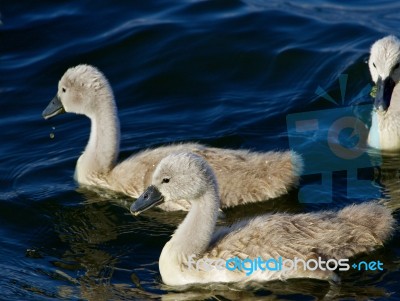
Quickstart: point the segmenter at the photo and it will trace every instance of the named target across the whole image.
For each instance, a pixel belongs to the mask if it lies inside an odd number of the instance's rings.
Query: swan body
[[[97,68],[87,65],[79,65],[67,70],[59,82],[57,95],[43,112],[44,119],[50,118],[62,112],[71,112],[85,115],[91,119],[91,126],[90,137],[84,152],[78,159],[74,178],[81,184],[100,187],[113,190],[137,198],[150,183],[153,171],[162,158],[173,152],[193,152],[205,158],[215,170],[220,188],[221,208],[242,204],[263,201],[283,195],[292,187],[296,185],[303,166],[302,158],[294,152],[289,151],[281,152],[267,152],[263,153],[207,147],[200,144],[192,143],[176,144],[143,151],[130,157],[122,162],[117,163],[119,151],[120,135],[119,120],[112,90],[106,78]],[[186,200],[177,200],[161,206],[162,209],[170,211],[177,210],[188,210],[190,206]]]
[[[200,157],[194,154],[179,153],[170,155],[161,160],[152,177],[152,184],[131,206],[131,213],[137,215],[151,207],[183,198],[191,201],[191,208],[184,220],[162,250],[159,261],[160,272],[163,280],[167,285],[182,285],[198,283],[264,281],[293,278],[316,278],[324,280],[337,280],[337,275],[329,269],[304,270],[301,265],[298,269],[264,270],[259,269],[247,276],[245,270],[230,270],[226,268],[198,269],[194,268],[198,262],[216,262],[221,259],[227,262],[233,258],[254,260],[260,257],[267,260],[272,258],[286,260],[328,260],[333,259],[337,261],[348,258],[360,253],[368,253],[380,246],[389,238],[393,231],[395,222],[388,208],[373,202],[349,206],[337,212],[329,211],[301,214],[274,214],[262,215],[255,218],[238,222],[228,227],[224,227],[215,231],[219,202],[217,181],[210,166]]]
[[[368,144],[374,148],[391,151],[400,149],[400,87],[399,83],[400,79],[400,40],[393,36],[389,36],[376,41],[372,46],[369,61],[369,68],[372,79],[377,86],[377,94],[375,98],[374,107],[372,114],[372,122],[368,138]]]

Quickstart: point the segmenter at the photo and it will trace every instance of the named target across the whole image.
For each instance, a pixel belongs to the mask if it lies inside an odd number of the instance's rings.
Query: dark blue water
[[[314,93],[321,86],[335,99],[342,99],[338,79],[340,74],[348,74],[346,100],[352,100],[370,81],[366,60],[372,42],[388,34],[396,34],[400,24],[400,4],[395,1],[353,1],[347,4],[342,1],[136,1],[4,1],[0,2],[0,142],[0,297],[5,300],[91,300],[174,299],[243,300],[317,300],[325,297],[347,300],[400,300],[400,247],[398,234],[383,248],[364,258],[384,261],[384,271],[367,272],[351,271],[341,274],[342,283],[333,289],[325,282],[306,280],[268,283],[244,291],[233,291],[225,287],[199,288],[179,292],[163,285],[158,270],[158,255],[184,214],[153,211],[137,218],[131,217],[127,209],[131,200],[123,197],[101,195],[78,187],[73,180],[75,163],[88,139],[90,122],[82,116],[64,115],[50,121],[41,119],[42,111],[56,92],[58,80],[67,68],[82,63],[93,64],[102,70],[110,81],[117,99],[122,130],[122,158],[145,148],[175,142],[196,141],[217,147],[253,149],[260,151],[290,148],[286,120],[287,114],[332,109],[332,104]],[[335,185],[334,202],[329,204],[299,204],[296,190],[279,199],[226,212],[226,222],[262,212],[288,211],[299,212],[342,207],[348,202],[339,180]],[[365,178],[372,177],[381,193],[393,202],[400,201],[399,159],[392,155],[381,168],[365,172]]]

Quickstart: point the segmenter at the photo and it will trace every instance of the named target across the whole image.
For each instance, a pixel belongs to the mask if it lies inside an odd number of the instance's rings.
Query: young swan
[[[170,240],[163,248],[159,261],[160,272],[163,280],[167,285],[181,285],[197,283],[263,281],[293,278],[316,278],[326,280],[337,280],[336,274],[326,268],[326,261],[331,259],[330,268],[334,267],[340,259],[344,260],[359,253],[368,253],[380,246],[387,240],[393,231],[395,221],[388,209],[373,202],[349,206],[337,212],[330,211],[302,214],[275,214],[263,215],[250,220],[242,221],[215,231],[215,224],[217,219],[219,204],[217,181],[210,166],[200,157],[194,154],[181,153],[170,155],[161,160],[153,175],[152,184],[131,207],[131,213],[137,215],[154,206],[184,198],[191,201],[191,209]],[[259,267],[251,273],[250,269],[230,271],[225,266],[225,261],[234,264],[247,258],[254,260],[260,257],[264,260],[282,258],[285,266],[280,270],[271,271],[269,270],[261,271]],[[285,265],[285,259],[298,260],[297,271]],[[310,269],[305,270],[301,260],[305,263],[311,259]],[[277,264],[271,261],[268,265],[270,269],[277,269]],[[318,261],[323,261],[320,268],[314,269]],[[351,263],[343,261],[341,268]],[[266,262],[260,266],[266,269]],[[253,263],[247,262],[247,268]]]
[[[374,148],[386,150],[396,150],[400,149],[400,85],[398,85],[400,78],[400,40],[393,36],[389,36],[376,41],[372,46],[369,61],[369,67],[372,79],[377,86],[377,92],[374,104],[375,109],[372,113],[372,123],[368,139],[368,144]]]
[[[47,119],[64,112],[70,112],[85,115],[91,119],[91,129],[89,141],[85,150],[78,160],[75,175],[76,180],[81,184],[98,186],[126,194],[135,198],[139,196],[150,183],[152,174],[159,161],[170,153],[182,151],[196,153],[206,159],[214,169],[220,186],[221,207],[229,207],[242,204],[262,201],[277,197],[288,192],[290,188],[297,184],[302,168],[302,158],[292,151],[259,153],[240,150],[218,149],[192,143],[173,145],[143,151],[117,164],[120,140],[120,131],[117,110],[112,90],[105,76],[97,68],[87,65],[80,65],[75,67],[68,69],[59,82],[57,95],[43,112],[43,117]],[[165,210],[188,210],[190,206],[186,200],[178,200],[161,206]]]

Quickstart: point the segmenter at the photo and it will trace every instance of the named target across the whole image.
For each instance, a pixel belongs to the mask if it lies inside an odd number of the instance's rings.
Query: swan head
[[[111,89],[105,76],[95,67],[88,65],[78,65],[67,70],[58,83],[58,90],[56,95],[45,109],[42,114],[45,119],[48,119],[62,113],[67,112],[82,114],[90,117],[96,113],[99,108],[99,101],[101,101],[103,95],[112,95]]]
[[[393,90],[395,86],[400,80],[400,40],[393,35],[382,38],[374,43],[371,48],[369,61],[368,61],[370,73],[373,80],[377,86],[377,92],[374,104],[375,108],[378,112],[385,112],[388,110],[392,96]]]
[[[217,184],[215,176],[211,168],[205,160],[199,156],[191,153],[175,153],[163,158],[157,166],[153,174],[151,185],[145,191],[131,206],[130,210],[133,215],[137,215],[147,210],[164,202],[172,202],[184,199],[193,202],[198,200],[210,190],[213,190],[218,196],[217,189]]]

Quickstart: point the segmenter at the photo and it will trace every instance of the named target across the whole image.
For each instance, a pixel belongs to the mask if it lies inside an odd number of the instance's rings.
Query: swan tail
[[[372,252],[383,245],[393,235],[396,224],[395,220],[391,213],[391,210],[375,202],[367,202],[365,203],[348,206],[339,211],[336,216],[335,222],[335,226],[330,235],[326,235],[321,239],[321,243],[317,252],[329,258],[339,259],[350,258],[359,254]]]
[[[381,245],[390,238],[394,231],[396,223],[395,219],[392,215],[391,210],[382,205],[375,202],[369,202],[365,203],[349,206],[343,209],[338,213],[338,217],[346,220],[361,227],[360,229],[365,229],[367,233],[371,234],[375,238],[377,243]]]

